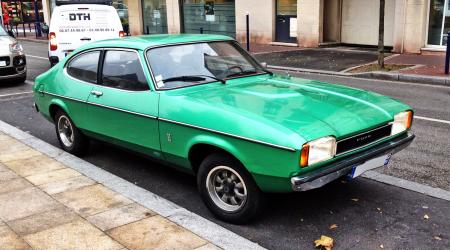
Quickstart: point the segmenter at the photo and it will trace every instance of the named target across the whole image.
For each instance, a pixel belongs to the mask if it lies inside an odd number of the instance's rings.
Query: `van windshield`
[[[4,30],[4,29],[0,24],[0,36],[8,36],[7,32]]]

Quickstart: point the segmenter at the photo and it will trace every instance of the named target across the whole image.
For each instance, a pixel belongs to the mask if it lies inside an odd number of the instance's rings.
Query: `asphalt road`
[[[313,241],[323,234],[333,237],[335,241],[335,249],[379,249],[381,244],[386,249],[450,249],[450,202],[430,197],[406,190],[362,178],[357,179],[349,183],[335,183],[318,190],[308,192],[282,195],[270,195],[266,211],[260,219],[249,225],[241,226],[231,225],[215,220],[203,204],[197,192],[194,177],[160,165],[147,159],[99,142],[94,142],[88,155],[84,159],[143,188],[155,193],[270,249],[313,249]],[[383,172],[403,178],[449,190],[450,124],[415,119],[414,131],[418,136],[413,145],[403,152],[393,157],[391,166]],[[450,103],[449,88],[415,85],[404,85],[396,83],[309,75],[306,77],[333,81],[356,87],[372,90],[395,97],[411,105],[416,111],[416,115],[432,118],[450,120],[450,110],[446,109]],[[57,145],[53,126],[32,109],[31,85],[16,85],[0,86],[0,119],[29,132],[39,138],[52,144]],[[28,57],[29,79],[33,80],[36,74],[48,68],[48,60]],[[23,42],[27,54],[46,58],[46,45]],[[330,224],[337,224],[338,228],[334,230],[329,229]],[[423,218],[425,214],[429,216],[428,220]]]

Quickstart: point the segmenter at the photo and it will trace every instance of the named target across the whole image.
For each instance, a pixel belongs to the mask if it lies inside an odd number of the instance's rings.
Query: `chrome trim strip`
[[[391,135],[388,135],[370,143],[353,149],[337,154],[334,156],[339,156],[345,154],[361,149],[361,148],[373,145],[387,138],[391,137]],[[367,131],[350,137],[345,138],[336,142],[336,147],[341,142],[343,142],[352,138],[359,136],[363,134],[369,133],[376,130],[384,128],[388,126],[392,126],[393,122],[389,122],[389,123],[383,126]]]
[[[131,114],[134,115],[143,117],[153,119],[158,119],[157,117],[140,113],[126,110],[114,107],[104,105],[96,103],[89,102],[85,102],[88,104],[94,106],[102,107],[108,109],[116,111],[118,111]]]
[[[99,104],[68,97],[42,91],[37,92],[44,94],[48,94],[48,95],[79,102],[84,103],[95,106],[97,106],[113,110],[127,113],[147,118],[154,119],[166,122],[184,126],[188,127],[202,130],[231,137],[234,138],[243,140],[279,149],[286,150],[292,152],[296,152],[297,150],[293,148],[278,145],[249,138],[241,136],[231,134],[219,131],[198,126],[180,122],[175,121],[168,119],[152,116],[140,113],[125,110],[118,108],[108,106]]]
[[[122,112],[127,113],[134,115],[152,119],[157,119],[157,117],[140,113],[126,110],[114,107],[104,105],[96,103],[85,101],[78,99],[68,97],[42,91],[37,91],[40,93],[65,99],[78,102],[83,103],[94,106],[102,107],[108,109]]]
[[[296,152],[297,150],[293,148],[278,145],[253,139],[228,133],[215,130],[202,127],[185,123],[174,121],[172,120],[159,117],[158,120],[167,122],[188,127],[202,130],[210,132],[227,136],[234,138],[243,140],[263,145],[269,146],[275,148],[286,150],[292,152]]]

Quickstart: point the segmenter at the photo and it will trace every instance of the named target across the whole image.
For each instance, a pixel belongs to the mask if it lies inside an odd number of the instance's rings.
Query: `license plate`
[[[0,61],[0,66],[6,66],[6,61]]]
[[[384,166],[387,166],[391,158],[392,154],[387,154],[389,155],[384,155],[370,160],[360,165],[354,166],[348,176],[350,178],[348,179],[353,179],[357,177],[363,173],[369,170]]]

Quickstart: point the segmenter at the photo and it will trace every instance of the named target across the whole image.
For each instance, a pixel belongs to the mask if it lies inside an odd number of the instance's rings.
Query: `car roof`
[[[230,37],[221,35],[205,34],[160,34],[156,35],[131,36],[122,38],[103,40],[91,43],[84,48],[84,49],[108,47],[119,48],[127,48],[144,50],[150,47],[161,46],[180,43],[187,43],[207,41],[229,41],[234,39]]]

